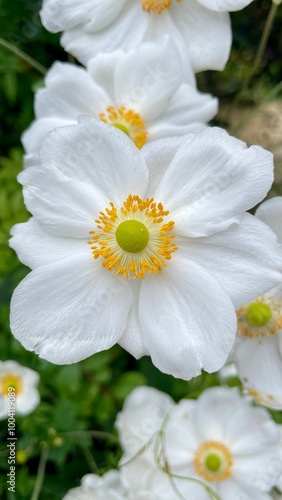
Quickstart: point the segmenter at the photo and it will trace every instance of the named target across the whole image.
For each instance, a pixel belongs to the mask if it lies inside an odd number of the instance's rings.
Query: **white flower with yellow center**
[[[27,153],[26,166],[35,165],[38,161],[38,154],[47,133],[57,127],[75,124],[80,114],[86,114],[110,124],[126,133],[140,150],[148,142],[164,137],[184,135],[210,120],[217,112],[217,100],[209,95],[198,92],[193,82],[184,83],[182,65],[175,46],[168,37],[164,37],[162,42],[157,44],[149,43],[127,53],[120,51],[110,54],[101,54],[91,61],[87,70],[72,64],[56,62],[48,73],[45,82],[47,87],[38,91],[35,101],[35,109],[36,119],[24,134],[22,139]]]
[[[232,357],[236,364],[239,376],[248,392],[256,399],[259,404],[276,409],[282,409],[282,283],[254,301],[240,308],[237,313],[238,319],[238,334]],[[282,243],[282,197],[276,197],[261,204],[256,213],[257,217],[270,226],[277,235],[279,243]]]
[[[146,490],[153,494],[154,500],[176,500],[180,498],[192,500],[207,500],[211,498],[206,487],[218,494],[221,500],[270,500],[270,490],[276,483],[282,469],[279,426],[272,421],[266,410],[252,407],[250,400],[242,397],[236,389],[211,388],[205,391],[197,400],[182,400],[177,405],[167,401],[170,397],[152,388],[140,387],[132,392],[125,401],[124,409],[118,415],[117,426],[124,455],[121,461],[121,472],[131,491]],[[137,443],[142,446],[136,450]],[[160,414],[163,409],[163,420]]]
[[[88,474],[83,477],[81,481],[81,486],[71,489],[63,498],[63,500],[89,500],[93,499],[98,500],[122,500],[128,497],[126,488],[118,471],[116,470],[111,470],[100,476],[93,474]]]
[[[282,256],[274,234],[256,218],[243,212],[263,198],[271,186],[273,175],[272,155],[259,147],[249,148],[220,129],[205,129],[196,134],[153,142],[139,151],[128,137],[118,129],[88,117],[82,117],[77,125],[59,128],[47,135],[40,153],[41,164],[27,169],[18,177],[23,185],[26,205],[34,217],[27,223],[17,225],[12,232],[11,246],[16,249],[21,260],[33,269],[16,290],[12,299],[11,327],[15,336],[27,349],[36,351],[41,357],[58,364],[73,363],[119,343],[136,357],[149,355],[160,370],[187,379],[199,374],[203,368],[210,372],[222,367],[234,343],[236,331],[236,309],[281,281]]]
[[[240,10],[251,2],[251,0],[89,0],[81,2],[80,0],[44,0],[41,12],[41,18],[44,26],[51,32],[64,32],[61,41],[64,48],[86,64],[92,57],[102,52],[112,52],[120,48],[127,50],[137,47],[143,42],[154,41],[165,34],[172,36],[184,61],[187,73],[192,64],[194,72],[210,69],[222,70],[229,56],[231,41],[231,31],[228,11]]]
[[[6,361],[0,361],[0,419],[7,419],[8,411],[8,396],[11,394],[15,395],[15,413],[21,415],[26,415],[32,412],[38,405],[40,401],[40,396],[37,388],[39,381],[39,377],[38,373],[11,360]]]

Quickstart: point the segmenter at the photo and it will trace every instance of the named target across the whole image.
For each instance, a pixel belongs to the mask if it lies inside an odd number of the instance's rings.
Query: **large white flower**
[[[101,477],[94,474],[88,474],[83,477],[81,481],[81,486],[70,490],[63,498],[63,500],[89,500],[93,499],[98,500],[122,500],[129,497],[127,495],[127,490],[118,471],[114,470],[110,470]]]
[[[280,434],[278,426],[272,421],[266,410],[252,407],[249,399],[244,398],[234,389],[225,389],[216,387],[205,391],[197,401],[183,400],[172,408],[159,425],[159,432],[154,432],[149,445],[128,461],[121,466],[122,474],[132,492],[137,491],[142,488],[151,492],[155,500],[172,500],[182,498],[192,500],[207,500],[211,498],[206,490],[205,485],[217,492],[222,500],[267,500],[271,498],[269,492],[276,483],[282,469],[280,453]],[[145,422],[150,420],[152,413],[157,414],[158,408],[165,395],[151,388],[142,387],[134,390],[126,400],[126,409],[118,415],[118,426],[121,442],[126,456],[132,451],[131,443],[126,439],[129,427],[135,436],[145,426]],[[142,412],[138,411],[141,398],[144,405]],[[154,390],[155,409],[151,398]]]
[[[251,0],[89,0],[81,2],[80,0],[44,0],[41,12],[41,18],[44,25],[51,32],[64,31],[61,41],[64,48],[83,62],[87,62],[94,56],[101,52],[110,52],[122,48],[126,50],[139,46],[144,41],[155,41],[165,34],[172,36],[176,44],[188,71],[192,61],[194,72],[210,69],[222,70],[229,56],[231,41],[231,31],[228,11],[240,10],[251,2]]]
[[[281,280],[281,249],[273,232],[256,218],[243,212],[260,201],[269,189],[273,178],[272,155],[258,146],[249,147],[220,129],[206,129],[196,134],[153,142],[139,151],[125,134],[113,127],[88,117],[82,117],[78,125],[59,128],[47,135],[40,153],[41,164],[27,169],[20,174],[26,205],[34,217],[28,223],[15,225],[11,246],[16,249],[21,260],[34,270],[22,282],[13,295],[11,311],[11,327],[15,336],[27,349],[36,351],[42,357],[57,364],[72,363],[119,343],[136,357],[150,355],[154,364],[162,371],[187,379],[199,374],[203,368],[209,372],[217,370],[224,364],[235,340],[237,308],[274,286]]]
[[[39,377],[38,373],[11,360],[6,361],[0,361],[0,419],[7,419],[9,406],[11,409],[13,402],[9,405],[9,394],[15,395],[15,414],[24,415],[30,414],[38,405],[40,401],[40,396],[37,387],[39,381]],[[9,388],[13,388],[13,391],[9,391]]]
[[[56,62],[48,73],[45,82],[47,87],[38,91],[35,102],[35,111],[36,119],[23,136],[23,143],[27,152],[26,167],[38,163],[38,154],[43,140],[48,132],[58,127],[77,123],[77,118],[82,114],[88,114],[115,126],[123,131],[131,138],[138,148],[142,148],[146,143],[163,137],[183,135],[192,130],[191,124],[208,122],[217,112],[217,100],[209,95],[199,93],[193,83],[183,83],[183,68],[176,48],[172,41],[166,36],[160,44],[147,43],[127,53],[120,51],[110,54],[101,54],[89,63],[88,71],[75,65]]]
[[[238,334],[233,356],[240,377],[245,387],[260,404],[277,409],[282,409],[282,283],[264,295],[259,297],[254,301],[243,306],[238,311]],[[276,197],[261,204],[257,211],[256,216],[271,227],[278,237],[278,241],[282,244],[282,197]]]

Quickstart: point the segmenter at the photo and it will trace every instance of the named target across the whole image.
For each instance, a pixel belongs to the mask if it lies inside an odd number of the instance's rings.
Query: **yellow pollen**
[[[249,395],[254,398],[259,405],[271,408],[275,408],[275,406],[278,402],[280,409],[281,403],[281,401],[277,401],[274,395],[265,393],[262,393],[258,391],[253,389],[249,389],[248,392]]]
[[[171,0],[141,0],[142,2],[142,7],[145,12],[160,14],[171,6]],[[182,2],[184,0],[175,0],[178,2]]]
[[[167,266],[166,261],[170,260],[173,253],[178,249],[172,240],[176,237],[172,232],[174,228],[174,221],[166,221],[170,211],[165,211],[161,203],[156,203],[153,198],[142,199],[137,195],[130,194],[118,210],[111,201],[110,207],[101,212],[96,222],[98,231],[90,231],[91,239],[88,243],[91,247],[94,259],[103,258],[102,266],[111,271],[115,271],[117,275],[123,275],[127,278],[139,278],[144,279],[146,274],[162,273],[162,269]]]
[[[207,441],[199,446],[199,447],[196,451],[194,458],[194,466],[196,471],[199,476],[203,477],[206,481],[211,482],[222,481],[230,477],[232,471],[233,461],[231,453],[227,446],[217,441]]]
[[[8,390],[11,386],[15,391],[16,395],[19,395],[22,391],[22,380],[20,376],[15,375],[11,373],[7,373],[7,374],[3,376],[0,380],[0,393],[1,393],[5,396],[7,396],[9,392],[8,391]]]
[[[113,106],[111,106],[106,109],[106,111],[99,114],[100,120],[113,126],[124,132],[134,142],[138,149],[140,149],[146,144],[147,140],[148,133],[146,129],[145,122],[138,113],[134,111],[123,106],[116,108]]]
[[[242,307],[237,311],[238,331],[241,337],[246,338],[259,338],[268,337],[277,334],[282,328],[282,300],[272,297],[261,296],[255,301]]]

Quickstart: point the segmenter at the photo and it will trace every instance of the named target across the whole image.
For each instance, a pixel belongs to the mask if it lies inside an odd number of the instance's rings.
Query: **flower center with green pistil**
[[[232,472],[233,460],[231,452],[225,444],[215,441],[208,441],[201,444],[196,451],[194,457],[193,461],[196,473],[206,481],[213,482],[223,481],[229,478]]]
[[[207,456],[205,461],[205,465],[209,471],[213,472],[217,472],[220,468],[221,464],[221,460],[219,456],[215,454],[212,453]]]
[[[119,224],[116,230],[115,234],[116,240],[119,246],[125,251],[131,253],[137,253],[143,251],[146,247],[149,241],[149,232],[146,226],[141,222],[133,219],[131,220],[127,220]]]
[[[112,125],[114,126],[114,127],[120,130],[126,134],[128,136],[129,136],[129,132],[128,128],[121,124],[117,123],[116,123]]]
[[[267,324],[271,318],[272,316],[272,311],[269,305],[264,303],[259,302],[255,302],[248,305],[246,312],[246,318],[249,324],[256,327],[261,327]]]

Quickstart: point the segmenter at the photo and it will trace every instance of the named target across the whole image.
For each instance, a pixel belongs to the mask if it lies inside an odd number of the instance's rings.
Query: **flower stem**
[[[257,52],[254,61],[253,67],[251,68],[242,84],[241,90],[237,93],[228,111],[230,115],[240,100],[242,95],[243,97],[250,85],[254,76],[255,76],[261,67],[263,58],[267,44],[271,31],[281,0],[272,0],[271,8],[270,9],[266,21]]]
[[[272,4],[265,24],[263,32],[258,49],[255,59],[252,72],[249,78],[251,79],[257,72],[261,66],[264,54],[274,21],[279,7],[280,1],[272,0]]]
[[[0,39],[0,46],[8,50],[24,61],[43,75],[45,75],[47,71],[47,69],[42,65],[30,56],[24,52],[14,45],[1,38]]]
[[[34,489],[32,495],[31,500],[38,500],[42,487],[44,479],[46,466],[48,455],[48,450],[49,452],[48,446],[44,443],[42,446],[41,454],[37,472],[36,481],[34,487]]]

